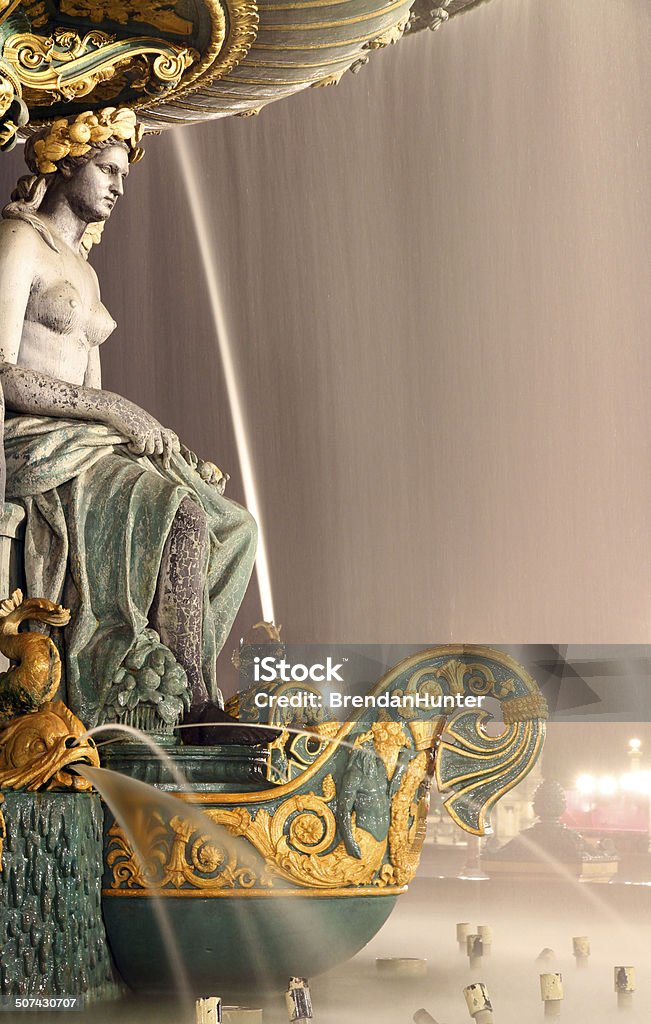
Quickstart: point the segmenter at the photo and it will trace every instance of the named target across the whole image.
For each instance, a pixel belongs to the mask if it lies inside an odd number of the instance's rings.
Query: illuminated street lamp
[[[629,739],[628,748],[628,753],[630,764],[630,768],[631,772],[639,772],[640,768],[642,748],[642,741],[636,738]]]

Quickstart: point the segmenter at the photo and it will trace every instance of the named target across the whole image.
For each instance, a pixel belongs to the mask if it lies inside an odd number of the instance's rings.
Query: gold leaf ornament
[[[130,163],[138,162],[143,157],[143,150],[137,145],[142,136],[142,126],[137,123],[135,112],[129,108],[108,107],[96,112],[87,111],[79,114],[72,121],[62,118],[55,120],[47,133],[34,143],[34,149],[38,170],[42,174],[55,173],[58,169],[57,164],[68,156],[77,157],[82,156],[89,152],[94,145],[106,142],[112,138],[128,144]]]
[[[91,135],[90,127],[84,123],[73,123],[70,127],[69,133],[71,142],[77,144],[83,145],[89,142]]]

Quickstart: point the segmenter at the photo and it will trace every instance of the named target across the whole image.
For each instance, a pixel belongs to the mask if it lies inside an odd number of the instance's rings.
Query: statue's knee
[[[258,529],[257,522],[253,517],[246,509],[242,508],[242,520],[239,528],[243,541],[243,546],[255,552],[257,547]]]
[[[203,509],[190,498],[184,498],[177,509],[174,521],[174,528],[180,535],[204,544],[208,536],[208,527],[206,514]]]

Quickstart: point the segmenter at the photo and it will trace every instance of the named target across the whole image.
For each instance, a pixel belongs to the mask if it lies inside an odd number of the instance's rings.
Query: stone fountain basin
[[[272,898],[231,896],[201,898],[129,896],[103,899],[105,924],[116,967],[126,983],[137,993],[163,992],[174,988],[174,973],[161,935],[160,922],[153,905],[157,901],[175,937],[177,965],[182,966],[195,993],[204,994],[250,984],[262,987],[287,982],[288,976],[315,976],[351,958],[376,934],[390,915],[397,897],[357,896],[300,897],[292,891]]]
[[[116,852],[115,819],[107,807],[105,811],[105,871],[102,898],[103,917],[115,965],[124,981],[137,993],[174,991],[177,975],[170,959],[183,969],[192,988],[201,994],[229,985],[285,983],[290,975],[315,976],[354,956],[380,929],[394,908],[398,891],[384,893],[375,886],[304,891],[281,879],[266,890],[259,885],[260,863],[251,862],[253,875],[242,875],[232,862],[202,859],[201,848],[192,853],[196,833],[178,838],[176,853],[182,858],[184,874],[154,890],[143,885],[141,876],[128,876],[133,864],[120,853],[112,860],[110,851]],[[208,812],[228,801],[236,814],[240,797],[257,793],[261,804],[276,797],[278,787],[269,786],[262,773],[267,751],[231,745],[222,747],[179,747],[169,751],[177,768],[191,781],[192,792]],[[139,744],[123,743],[111,748],[105,766],[179,795],[168,768]],[[174,858],[171,822],[166,815],[168,831],[159,848],[168,868]],[[173,936],[172,947],[166,947],[163,931]]]

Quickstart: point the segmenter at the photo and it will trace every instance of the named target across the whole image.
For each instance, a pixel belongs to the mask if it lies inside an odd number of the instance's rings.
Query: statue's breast
[[[85,341],[88,347],[93,347],[105,341],[115,328],[116,323],[101,302],[97,301],[90,307],[84,303],[80,293],[73,283],[67,280],[61,280],[49,286],[43,285],[36,285],[30,297],[26,312],[26,321],[41,325],[57,335],[73,337]]]

